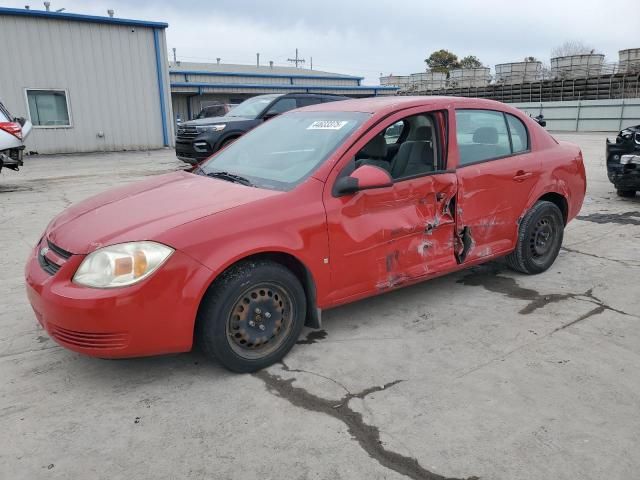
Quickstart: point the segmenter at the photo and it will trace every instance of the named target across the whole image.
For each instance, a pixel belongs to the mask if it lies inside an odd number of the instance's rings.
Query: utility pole
[[[303,59],[299,58],[298,51],[297,47],[295,51],[296,52],[295,56],[295,60],[290,58],[286,60],[293,63],[295,63],[295,67],[298,68],[298,64],[301,63],[305,63],[305,59]]]
[[[310,57],[310,69],[313,70],[313,57]]]
[[[260,53],[256,53],[256,60],[257,58],[256,62],[257,62],[256,64],[258,68],[260,65]]]
[[[177,63],[176,58],[176,49],[175,47],[171,50],[173,50],[173,56],[174,64],[176,64]]]

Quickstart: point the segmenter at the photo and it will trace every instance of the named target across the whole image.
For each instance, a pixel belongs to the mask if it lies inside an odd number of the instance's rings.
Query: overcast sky
[[[108,8],[114,9],[117,17],[168,22],[167,39],[169,52],[175,46],[179,61],[212,61],[221,56],[222,62],[254,64],[256,51],[261,53],[261,64],[272,60],[278,65],[286,65],[298,47],[307,69],[312,56],[314,69],[365,76],[365,83],[377,84],[379,73],[407,74],[425,70],[424,60],[431,51],[445,48],[461,56],[475,55],[486,65],[522,60],[531,55],[548,63],[551,49],[567,40],[581,40],[607,55],[607,62],[617,61],[619,49],[640,48],[640,36],[637,19],[638,0],[598,1],[538,0],[534,2],[505,1],[351,0],[294,1],[199,0],[180,1],[176,0],[51,0],[53,10],[65,7],[67,12],[105,15]],[[1,6],[22,7],[29,3],[33,9],[43,9],[42,1],[0,1]]]

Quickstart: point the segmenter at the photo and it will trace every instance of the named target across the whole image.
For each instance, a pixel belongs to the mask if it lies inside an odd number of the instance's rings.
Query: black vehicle
[[[636,192],[640,190],[640,125],[636,125],[621,130],[614,141],[606,140],[606,161],[608,177],[615,187],[619,196],[624,197],[634,197]]]
[[[224,116],[209,118],[197,119],[181,123],[177,128],[177,134],[175,143],[176,154],[179,159],[190,164],[195,164],[207,158],[217,151],[265,121],[289,110],[320,103],[324,103],[348,99],[347,97],[332,95],[293,93],[289,94],[270,94],[253,97],[241,103]]]

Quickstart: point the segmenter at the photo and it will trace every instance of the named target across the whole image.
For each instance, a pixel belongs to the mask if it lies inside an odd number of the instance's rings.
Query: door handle
[[[520,170],[514,175],[513,180],[517,182],[521,182],[533,176],[533,172],[525,172],[524,170]]]

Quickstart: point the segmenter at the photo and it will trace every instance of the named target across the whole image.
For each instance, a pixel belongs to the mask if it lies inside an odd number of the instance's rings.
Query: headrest
[[[476,143],[483,144],[494,145],[498,143],[498,133],[496,127],[480,127],[474,132],[473,137],[473,142]]]
[[[415,137],[414,140],[419,141],[431,141],[432,139],[432,130],[430,127],[426,126],[421,126],[416,129]]]
[[[360,158],[385,158],[387,154],[387,145],[384,136],[381,135],[377,135],[366,144],[361,151]]]

